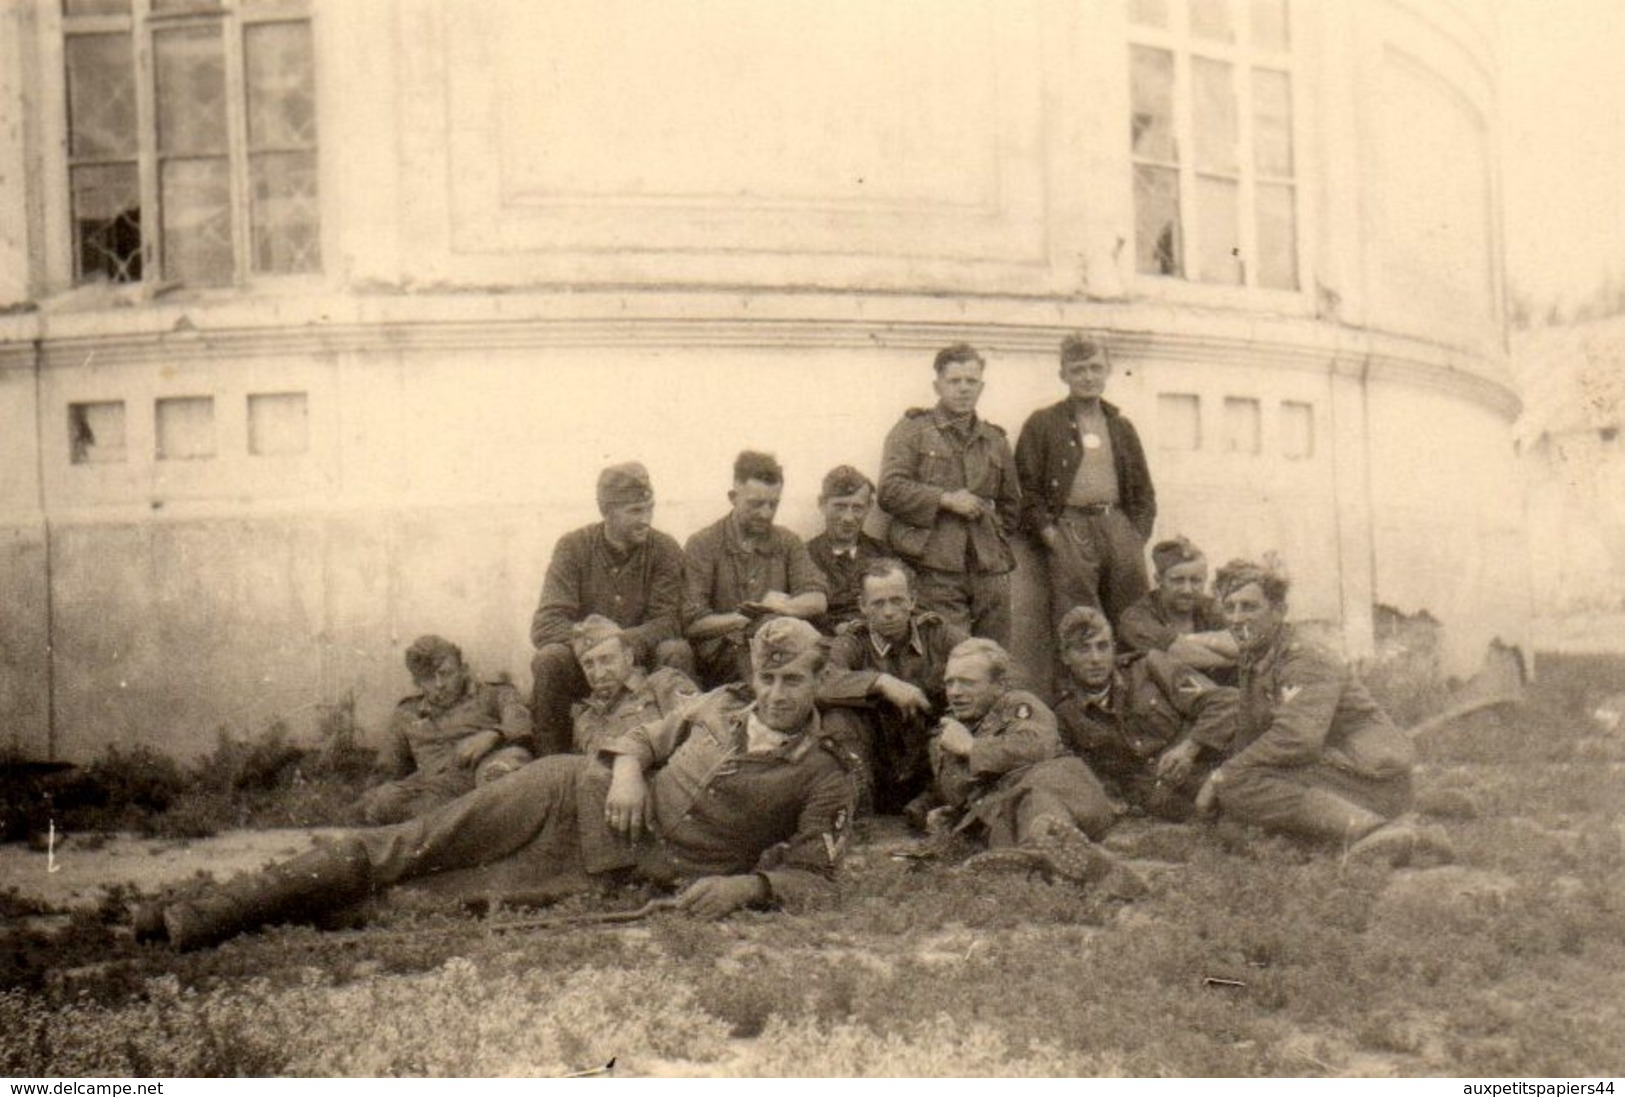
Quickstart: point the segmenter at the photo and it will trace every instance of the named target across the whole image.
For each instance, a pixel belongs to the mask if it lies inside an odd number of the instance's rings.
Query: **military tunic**
[[[849,555],[838,553],[833,549],[827,534],[819,534],[806,543],[809,556],[825,578],[828,589],[826,614],[818,623],[824,632],[833,633],[841,626],[860,618],[859,605],[864,572],[870,561],[888,556],[889,552],[885,546],[864,534],[860,533]]]
[[[1216,686],[1211,680],[1157,650],[1120,658],[1103,700],[1071,687],[1055,707],[1061,737],[1067,748],[1084,760],[1109,791],[1145,812],[1179,820],[1194,814],[1194,798],[1208,772],[1217,764],[1235,732],[1237,690]],[[1163,751],[1188,738],[1203,748],[1188,778],[1174,786],[1156,777],[1155,766]]]
[[[615,697],[604,703],[591,697],[575,705],[573,711],[573,747],[576,753],[593,756],[603,747],[629,733],[639,725],[661,719],[699,697],[699,690],[687,676],[671,668],[660,668],[650,673],[635,669]]]
[[[1011,690],[998,699],[971,730],[975,743],[967,757],[960,757],[942,749],[939,738],[931,742],[931,756],[938,794],[946,804],[965,810],[958,826],[962,829],[981,823],[986,829],[990,847],[1020,844],[1032,837],[1036,821],[1049,816],[1078,827],[1092,838],[1103,836],[1116,817],[1102,786],[1079,758],[1064,754],[1054,713],[1036,696],[1024,690]]]
[[[1150,592],[1123,613],[1117,632],[1119,641],[1131,651],[1166,651],[1183,633],[1175,626],[1173,615],[1166,609],[1160,588]],[[1203,596],[1192,614],[1195,632],[1219,631],[1226,627],[1224,616],[1213,597]]]

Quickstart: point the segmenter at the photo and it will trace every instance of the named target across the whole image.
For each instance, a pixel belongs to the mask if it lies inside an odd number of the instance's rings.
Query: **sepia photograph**
[[[0,1075],[29,1080],[587,1078],[1562,1079],[1602,1096],[1625,1071],[1625,221],[1625,6],[1593,0],[0,0]]]

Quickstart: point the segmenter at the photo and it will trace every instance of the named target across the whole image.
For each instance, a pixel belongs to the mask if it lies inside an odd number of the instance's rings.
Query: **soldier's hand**
[[[878,678],[875,685],[882,698],[906,716],[916,714],[924,715],[929,712],[931,705],[929,697],[917,686],[892,675],[883,673]]]
[[[1189,776],[1200,746],[1193,740],[1184,740],[1167,749],[1158,760],[1155,771],[1158,778],[1177,785]]]
[[[968,756],[975,744],[974,736],[962,723],[953,719],[944,719],[941,724],[938,739],[939,744],[944,751],[962,757]]]
[[[678,908],[695,917],[710,920],[720,918],[748,904],[766,899],[768,890],[761,877],[754,874],[731,876],[709,876],[698,879],[676,897]]]
[[[957,489],[943,493],[939,505],[961,516],[973,520],[980,517],[982,513],[982,502],[978,496],[966,489]]]
[[[757,602],[768,614],[788,614],[790,609],[791,596],[784,592],[772,590],[765,593]]]
[[[457,746],[455,756],[458,763],[465,767],[471,767],[476,764],[502,741],[501,733],[488,729],[463,739]]]
[[[641,837],[649,820],[652,802],[648,795],[647,782],[635,759],[624,756],[617,758],[613,776],[605,804],[605,821],[611,829],[634,841]]]

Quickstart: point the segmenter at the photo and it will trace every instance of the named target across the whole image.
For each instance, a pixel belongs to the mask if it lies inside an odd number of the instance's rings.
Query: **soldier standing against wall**
[[[1059,375],[1070,391],[1066,400],[1032,413],[1020,432],[1015,457],[1023,495],[1023,525],[1045,550],[1049,570],[1052,619],[1055,627],[1068,610],[1080,604],[1102,609],[1116,627],[1123,612],[1149,591],[1143,552],[1156,516],[1155,493],[1142,446],[1132,422],[1101,397],[1113,368],[1108,349],[1102,340],[1074,332],[1062,340]]]
[[[1010,629],[1010,574],[1015,562],[1008,538],[1019,520],[1021,500],[1012,456],[1004,429],[976,417],[975,409],[984,386],[984,359],[968,344],[957,344],[941,350],[934,360],[936,407],[910,409],[886,436],[878,503],[890,517],[889,541],[892,548],[916,569],[919,606],[974,634],[1008,645]]]

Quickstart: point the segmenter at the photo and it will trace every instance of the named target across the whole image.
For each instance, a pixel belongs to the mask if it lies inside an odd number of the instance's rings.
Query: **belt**
[[[1087,516],[1101,516],[1120,509],[1117,503],[1097,503],[1081,506],[1063,506],[1063,513],[1069,513]]]

